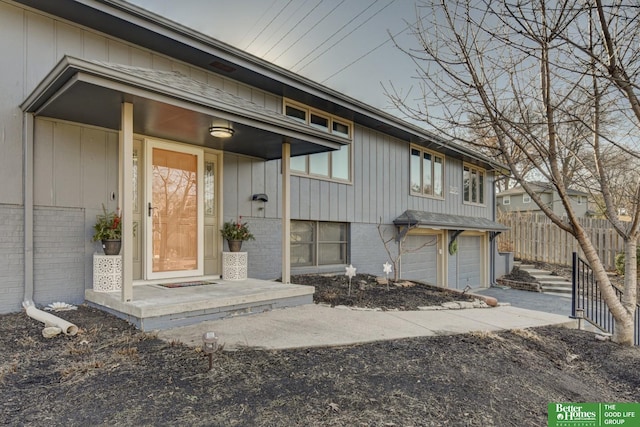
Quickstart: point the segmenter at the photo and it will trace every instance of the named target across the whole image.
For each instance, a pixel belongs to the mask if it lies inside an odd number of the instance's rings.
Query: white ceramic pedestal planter
[[[227,280],[243,280],[247,279],[248,263],[248,252],[223,252],[222,265],[222,279]]]
[[[93,254],[93,290],[99,292],[107,292],[120,290],[122,285],[122,255],[109,255]]]

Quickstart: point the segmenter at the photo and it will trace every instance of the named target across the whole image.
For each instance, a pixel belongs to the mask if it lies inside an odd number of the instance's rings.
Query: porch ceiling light
[[[231,127],[225,126],[211,126],[209,129],[210,134],[215,137],[220,138],[228,138],[234,135],[234,131]]]

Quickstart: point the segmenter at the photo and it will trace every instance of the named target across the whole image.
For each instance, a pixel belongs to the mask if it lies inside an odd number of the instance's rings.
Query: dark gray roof
[[[299,122],[281,113],[267,109],[255,103],[192,78],[178,71],[165,71],[132,66],[95,60],[88,60],[87,62],[141,79],[144,79],[151,83],[155,83],[163,85],[163,90],[167,88],[173,88],[183,93],[186,93],[201,97],[209,104],[214,104],[218,107],[227,110],[232,109],[242,109],[248,112],[253,112],[261,115],[268,116],[273,120],[288,122],[292,125],[298,126]]]
[[[440,229],[453,230],[472,230],[495,231],[506,231],[510,229],[503,225],[485,218],[463,216],[412,210],[408,210],[394,220],[394,225],[423,226]]]
[[[134,104],[133,121],[134,132],[164,139],[175,140],[269,160],[282,158],[282,142],[290,142],[291,156],[310,154],[337,149],[351,141],[341,136],[325,132],[299,122],[281,113],[267,109],[253,102],[211,86],[178,72],[155,70],[100,61],[93,61],[65,56],[47,75],[21,105],[21,109],[38,115],[87,124],[116,130],[121,128],[121,106],[124,101]],[[212,137],[207,130],[212,124],[219,121],[231,124],[235,132],[233,138],[222,139]]]
[[[415,124],[407,122],[389,113],[373,107],[333,89],[327,87],[232,46],[128,2],[124,0],[59,0],[53,1],[31,0],[14,0],[19,3],[54,15],[151,50],[160,52],[170,57],[260,89],[301,102],[403,140],[442,152],[446,155],[505,173],[509,167],[473,149],[439,136]]]

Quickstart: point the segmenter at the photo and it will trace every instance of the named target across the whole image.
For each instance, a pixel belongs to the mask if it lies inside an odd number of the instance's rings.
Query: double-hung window
[[[411,176],[411,193],[415,195],[429,196],[439,198],[444,198],[444,157],[440,154],[422,149],[417,147],[411,147],[411,158],[410,162]]]
[[[343,264],[347,264],[348,238],[348,224],[335,222],[299,221],[291,221],[291,264],[295,267]]]
[[[463,185],[464,203],[484,205],[485,170],[470,165],[464,164],[463,167]]]
[[[351,143],[342,146],[339,150],[308,155],[292,157],[290,163],[291,169],[293,173],[341,181],[351,181]],[[284,114],[288,117],[322,131],[341,136],[351,141],[353,126],[352,122],[289,100],[284,99]]]

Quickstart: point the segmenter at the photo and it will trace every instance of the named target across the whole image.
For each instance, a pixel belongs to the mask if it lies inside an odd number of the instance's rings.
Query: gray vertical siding
[[[0,99],[0,180],[4,183],[0,188],[0,227],[6,227],[12,232],[0,235],[0,277],[3,281],[0,312],[19,310],[23,296],[23,173],[22,115],[19,105],[64,55],[149,68],[179,71],[193,78],[250,100],[268,109],[279,112],[283,109],[281,98],[123,41],[107,37],[100,33],[44,15],[0,0],[0,49],[3,53],[3,65],[0,71],[0,78],[3,83]],[[40,118],[35,121],[34,148],[34,202],[36,206],[34,243],[36,247],[35,296],[37,303],[43,304],[59,300],[78,302],[84,298],[84,289],[92,284],[92,253],[100,247],[90,241],[93,222],[103,203],[111,210],[118,206],[108,195],[118,192],[118,132]],[[247,188],[242,197],[225,192],[233,211],[249,217],[255,216],[278,217],[279,170],[273,165],[247,163],[249,173],[239,161],[237,171],[225,165],[225,173],[238,180],[233,188]],[[269,194],[273,201],[266,204],[264,211],[258,210],[258,204],[249,200],[254,187]],[[47,212],[54,212],[70,220],[77,229],[69,230],[59,226]],[[58,251],[68,254],[51,256],[53,240],[60,240]],[[81,216],[74,216],[72,212],[83,212]],[[254,177],[247,182],[243,181],[246,176]]]
[[[462,162],[455,159],[445,158],[445,200],[409,195],[409,144],[405,142],[361,126],[355,126],[353,183],[341,183],[293,175],[291,179],[291,214],[293,219],[348,222],[353,223],[376,224],[381,220],[387,225],[407,209],[411,209],[465,216],[491,218],[490,188],[493,184],[493,176],[487,171],[485,194],[488,202],[484,207],[464,204],[462,200]],[[280,215],[280,210],[271,207],[280,205],[276,184],[280,185],[280,161],[264,162],[260,160],[231,154],[225,154],[225,217],[237,215],[263,217],[262,213],[255,210],[256,205],[249,202],[253,193],[266,192],[270,197],[264,217],[277,219]],[[274,173],[267,174],[267,170]]]
[[[350,223],[350,261],[361,272],[382,275],[382,264],[389,259],[376,227],[380,220],[389,227],[394,219],[408,209],[420,210],[457,215],[481,217],[492,219],[491,190],[493,175],[487,171],[485,192],[488,203],[484,206],[465,205],[462,200],[462,161],[449,158],[445,158],[444,200],[409,195],[409,167],[410,147],[408,143],[360,126],[355,126],[353,170],[353,182],[347,184],[293,175],[291,179],[291,218],[301,220],[337,221]],[[259,224],[260,218],[275,220],[279,219],[281,202],[277,185],[281,184],[280,161],[263,162],[259,160],[231,154],[225,154],[225,218],[232,218],[237,215],[252,216],[251,220]],[[261,253],[259,262],[252,257],[251,265],[255,263],[256,274],[261,274],[261,265],[279,269],[279,248],[271,254],[271,261],[266,260]],[[250,200],[251,195],[258,192],[266,192],[269,196],[268,208],[262,212],[256,211]],[[449,258],[448,276],[451,286],[455,285],[457,255]],[[465,284],[468,275],[479,275],[479,271],[467,272],[463,264],[463,277]],[[282,237],[276,232],[273,236],[279,243]],[[272,231],[281,227],[277,220]],[[437,278],[422,279],[435,283]],[[249,247],[259,246],[259,239]],[[262,164],[265,171],[272,171],[271,176],[263,172]],[[475,260],[480,254],[470,254]],[[479,280],[469,276],[475,283]]]
[[[0,210],[2,214],[0,225],[15,231],[0,238],[0,251],[8,263],[0,266],[4,294],[0,299],[0,311],[17,309],[22,296],[22,231],[16,237],[15,230],[22,230],[22,116],[19,105],[61,58],[66,55],[162,70],[175,70],[244,98],[273,111],[282,112],[282,99],[277,96],[180,62],[154,52],[42,14],[0,1],[0,47],[4,56],[0,77],[3,82],[3,93],[0,99],[0,180]],[[35,286],[37,303],[47,303],[59,299],[75,302],[83,298],[83,289],[91,285],[91,254],[99,247],[90,241],[92,225],[102,203],[115,210],[117,203],[108,197],[113,192],[117,193],[118,149],[117,132],[40,118],[36,120],[34,152],[36,227],[35,243],[37,248]],[[412,209],[490,218],[491,208],[462,204],[462,162],[449,158],[445,160],[445,200],[410,196],[409,191],[409,144],[356,124],[354,130],[352,183],[347,184],[296,176],[291,179],[293,219],[347,222],[351,224],[351,258],[360,271],[378,272],[387,256],[376,230],[378,221],[388,224],[405,210]],[[223,221],[242,215],[251,225],[257,240],[246,244],[252,260],[249,273],[254,277],[270,278],[279,276],[281,199],[282,187],[279,161],[266,162],[238,155],[224,154]],[[251,195],[264,192],[270,197],[267,203],[251,201]],[[59,254],[53,256],[55,240],[59,240]],[[493,183],[488,175],[487,188]]]
[[[0,98],[0,145],[1,149],[0,164],[0,180],[3,184],[0,188],[0,203],[13,204],[22,204],[22,165],[22,114],[19,107],[25,96],[24,82],[26,64],[23,55],[25,49],[23,13],[19,8],[0,3],[0,30],[8,36],[0,37],[0,50],[3,54],[2,66],[0,70],[0,80],[3,86]]]

